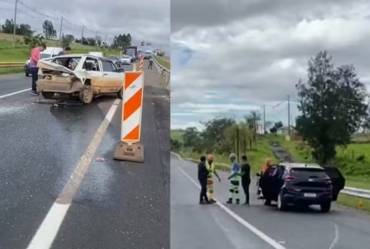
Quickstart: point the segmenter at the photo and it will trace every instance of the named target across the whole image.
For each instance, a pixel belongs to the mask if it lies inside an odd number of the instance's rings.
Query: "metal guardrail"
[[[171,83],[170,82],[170,70],[163,66],[158,62],[154,56],[153,55],[153,60],[156,67],[158,71],[167,84]]]
[[[5,62],[7,63],[0,63],[0,68],[8,68],[23,67],[24,65],[24,61],[23,63],[19,62],[9,62],[11,63]]]
[[[370,190],[355,188],[349,187],[345,187],[340,193],[353,196],[362,198],[366,199],[370,199]]]

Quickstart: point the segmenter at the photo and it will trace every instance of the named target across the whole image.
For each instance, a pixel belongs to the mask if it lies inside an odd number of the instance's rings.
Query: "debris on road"
[[[105,160],[105,159],[101,157],[97,157],[96,160],[96,161],[100,162],[104,162]]]

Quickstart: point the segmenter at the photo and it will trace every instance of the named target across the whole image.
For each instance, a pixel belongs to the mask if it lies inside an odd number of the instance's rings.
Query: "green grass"
[[[263,165],[266,158],[270,158],[272,162],[277,162],[272,153],[269,144],[269,140],[265,138],[260,138],[257,142],[253,149],[247,150],[247,156],[253,172],[259,172]],[[215,158],[215,164],[218,169],[223,170],[229,170],[229,168],[222,165],[218,165],[218,163],[225,164],[231,164],[229,158],[228,160],[228,155],[213,154]],[[191,158],[198,159],[202,154],[197,153],[193,152],[189,149],[185,149],[178,152],[182,157],[187,158]],[[182,136],[183,132],[179,131],[171,131],[171,138],[174,140],[182,141]]]
[[[352,208],[359,210],[366,211],[364,212],[370,213],[370,200],[347,195],[343,194],[340,194],[338,197],[338,201],[337,199],[338,204]],[[358,205],[360,204],[360,201],[362,201],[362,205]]]
[[[0,33],[0,62],[25,62],[28,58],[30,53],[30,49],[27,45],[23,44],[23,36],[17,36],[17,42],[13,48],[13,36],[9,34]],[[102,51],[105,56],[115,55],[119,55],[121,51],[115,50],[110,50],[106,49],[104,50],[91,46],[83,45],[75,43],[71,43],[70,46],[72,50],[71,52],[75,54],[86,54],[92,51]],[[44,40],[47,46],[57,47],[61,47],[58,41],[48,40]]]
[[[13,43],[13,34],[9,34],[1,33],[0,31],[0,49],[14,48]],[[75,43],[71,43],[70,45],[71,49],[75,49],[90,50],[96,47]],[[24,40],[22,35],[16,35],[16,40],[15,47],[23,48],[28,46],[24,44]],[[59,47],[61,46],[59,40],[54,40],[44,39],[44,41],[47,46],[54,47]]]
[[[24,71],[23,67],[19,67],[15,68],[0,68],[0,75],[15,74],[19,73],[23,73]]]
[[[154,57],[158,62],[160,64],[164,67],[170,70],[170,62],[169,62],[162,58],[158,56],[154,56]]]

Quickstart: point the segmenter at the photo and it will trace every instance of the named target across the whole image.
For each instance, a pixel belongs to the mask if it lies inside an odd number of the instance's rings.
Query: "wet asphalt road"
[[[113,161],[114,150],[120,138],[120,128],[121,108],[118,108],[95,156],[104,158],[105,162],[93,161],[83,181],[63,222],[51,248],[56,249],[147,248],[160,249],[169,247],[169,143],[169,104],[168,93],[161,84],[159,75],[154,70],[146,72],[145,81],[142,128],[142,142],[145,148],[145,163],[136,163]],[[28,91],[0,99],[0,164],[1,168],[0,181],[0,249],[22,249],[26,248],[79,161],[115,99],[115,95],[96,98],[92,105],[67,107],[33,103],[39,98],[32,96]],[[0,77],[0,96],[29,88],[31,79],[22,75]]]
[[[287,212],[283,212],[277,211],[275,207],[268,207],[263,205],[262,201],[256,199],[256,194],[255,183],[252,183],[251,188],[252,198],[250,207],[231,205],[227,206],[239,216],[274,240],[278,242],[287,249],[339,249],[362,248],[369,248],[370,240],[370,216],[360,212],[342,207],[334,203],[331,212],[326,214],[318,212],[315,208],[304,210],[293,209]],[[187,184],[183,173],[184,184],[181,193],[189,198],[187,203],[173,212],[172,220],[177,216],[189,214],[195,212],[199,218],[198,220],[190,219],[182,219],[182,227],[192,227],[196,232],[200,232],[198,228],[202,226],[204,218],[208,216],[208,222],[213,223],[216,217],[210,217],[214,207],[206,208],[198,206],[198,189],[194,190],[191,181],[187,179]],[[171,181],[176,177],[181,178],[175,175],[182,173],[176,168],[179,167],[196,181],[196,165],[191,162],[179,160],[175,157],[171,157]],[[227,178],[228,174],[221,172],[223,180],[219,184],[216,180],[215,189],[215,195],[221,203],[226,201],[228,197],[228,185]],[[219,235],[216,239],[216,242],[221,235],[218,226],[207,227],[207,229]],[[207,242],[215,238],[208,235],[208,231],[205,235]],[[246,238],[250,236],[251,232],[245,229],[243,229]],[[220,246],[211,247],[217,249],[224,249],[220,241]],[[174,198],[172,194],[174,185],[171,185],[171,197]],[[173,210],[177,205],[172,203]],[[177,233],[172,230],[172,236]],[[199,214],[201,211],[205,217]],[[192,199],[190,202],[190,195],[192,195]],[[175,226],[171,224],[173,230]]]
[[[241,225],[216,205],[198,205],[199,197],[199,189],[182,172],[177,166],[177,160],[172,160],[171,165],[171,249],[202,249],[206,248],[219,249],[272,249],[266,243]]]

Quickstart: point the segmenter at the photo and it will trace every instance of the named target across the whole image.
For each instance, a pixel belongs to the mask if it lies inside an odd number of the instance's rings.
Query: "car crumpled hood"
[[[68,68],[53,62],[39,60],[37,64],[37,67],[41,69],[45,69],[50,70],[57,71],[68,74],[73,75],[80,79],[84,83],[88,75],[88,72],[85,70],[77,70],[73,71]]]

